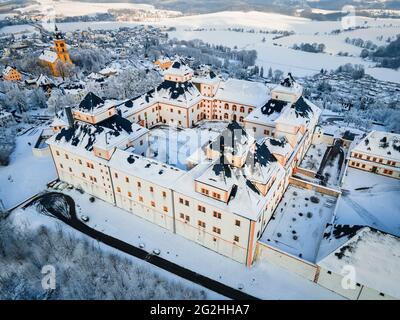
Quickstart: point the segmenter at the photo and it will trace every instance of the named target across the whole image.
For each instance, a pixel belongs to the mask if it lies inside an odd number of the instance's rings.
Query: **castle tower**
[[[65,63],[72,63],[72,62],[69,55],[65,41],[61,32],[61,31],[58,30],[57,26],[55,26],[54,41],[55,47],[54,47],[58,57],[60,61],[64,62]]]

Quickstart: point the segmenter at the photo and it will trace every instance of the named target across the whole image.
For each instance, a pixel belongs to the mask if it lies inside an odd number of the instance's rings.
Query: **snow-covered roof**
[[[234,79],[229,79],[229,80],[221,82],[217,91],[214,98],[217,100],[226,101],[243,105],[257,107],[261,107],[268,101],[269,97],[269,91],[265,85],[261,83],[256,82],[252,82],[244,80]]]
[[[6,66],[3,70],[3,76],[7,76],[12,70],[14,70],[16,69],[10,66]]]
[[[348,265],[355,267],[356,277],[356,281],[368,287],[387,294],[396,298],[400,298],[400,272],[400,238],[372,229],[367,226],[357,231],[355,235],[317,262],[318,265],[337,274],[341,274],[344,267]]]
[[[288,108],[284,109],[281,114],[274,122],[278,123],[288,124],[296,126],[305,125],[311,122],[316,122],[322,110],[317,107],[317,106],[307,99],[300,97],[297,101]]]
[[[289,157],[293,151],[293,149],[286,138],[287,137],[283,137],[278,139],[272,138],[263,138],[263,141],[266,145],[272,154],[280,155],[284,157]]]
[[[152,159],[149,159],[140,155],[123,150],[117,149],[113,155],[109,163],[112,168],[131,174],[142,179],[163,187],[170,188],[175,184],[177,179],[183,175],[185,171]]]
[[[148,132],[148,129],[142,127],[123,118],[118,115],[115,115],[95,125],[90,124],[79,121],[76,121],[74,127],[63,128],[60,132],[51,137],[47,142],[49,144],[57,145],[72,152],[88,157],[94,156],[92,153],[94,147],[98,147],[105,150],[111,150],[115,147],[124,147],[125,143],[129,141],[133,141],[147,132]]]
[[[267,202],[271,201],[273,192],[277,189],[279,183],[285,174],[283,169],[281,168],[274,173],[276,179],[266,196],[263,196],[245,174],[243,168],[236,168],[232,166],[226,167],[214,167],[218,162],[211,160],[207,160],[200,163],[177,180],[172,187],[175,191],[208,204],[218,210],[228,211],[243,217],[254,221],[258,219]],[[220,179],[217,185],[222,184],[227,187],[231,186],[229,193],[229,199],[227,203],[207,196],[195,191],[195,181],[200,181],[210,177],[217,180]],[[207,180],[209,185],[213,185],[214,181]],[[221,176],[220,170],[225,170]]]
[[[280,115],[283,109],[289,105],[291,105],[287,102],[273,99],[269,99],[261,108],[256,109],[245,118],[245,120],[250,122],[264,125],[273,126],[275,121]]]
[[[272,90],[275,92],[284,93],[295,94],[300,96],[303,92],[303,88],[300,84],[296,82],[290,73],[289,73],[288,77],[287,77],[278,85]]]
[[[39,86],[50,86],[54,85],[53,81],[45,75],[41,74],[36,78],[32,79],[27,79],[26,82],[28,84],[33,84]]]
[[[400,162],[400,134],[378,131],[372,131],[351,151],[358,152],[373,156],[381,157],[393,160],[393,161]]]
[[[193,70],[188,66],[180,59],[176,59],[172,64],[164,73],[164,74],[168,74],[181,76],[185,76],[191,74],[193,74]]]
[[[201,83],[210,85],[214,85],[218,84],[221,80],[211,69],[210,71],[198,76],[193,77],[192,80],[195,83]]]
[[[250,147],[255,141],[253,136],[249,135],[246,131],[240,124],[235,121],[232,121],[213,142],[209,144],[210,149],[223,153],[226,155],[243,156],[248,151]]]
[[[188,108],[198,103],[202,100],[202,96],[196,87],[190,81],[182,82],[182,83],[166,80],[165,80],[155,89],[151,90],[145,94],[125,102],[118,107],[121,111],[122,115],[126,117],[134,113],[144,109],[158,102],[181,107]]]
[[[93,93],[89,91],[83,99],[79,104],[78,106],[74,107],[74,110],[89,114],[94,115],[104,112],[123,103],[123,101],[109,99],[111,100],[104,100]]]
[[[39,60],[45,61],[51,63],[55,63],[58,58],[58,56],[56,52],[48,50],[44,50],[39,57]]]

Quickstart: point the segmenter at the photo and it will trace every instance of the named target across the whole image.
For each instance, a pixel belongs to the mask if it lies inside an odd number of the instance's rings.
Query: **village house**
[[[6,66],[2,74],[3,75],[3,79],[7,81],[20,81],[22,80],[22,76],[20,72],[14,67],[8,66]]]

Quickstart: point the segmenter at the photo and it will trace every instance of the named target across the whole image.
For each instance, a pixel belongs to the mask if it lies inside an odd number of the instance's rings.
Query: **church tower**
[[[65,63],[70,63],[72,64],[67,48],[64,38],[61,32],[61,31],[58,30],[57,26],[55,26],[54,41],[55,46],[55,50],[60,61],[61,61]]]

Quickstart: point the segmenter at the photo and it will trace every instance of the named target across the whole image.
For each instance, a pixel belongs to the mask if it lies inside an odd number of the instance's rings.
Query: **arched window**
[[[228,119],[229,117],[229,116],[226,112],[224,115],[224,119]]]
[[[243,122],[244,119],[243,116],[240,116],[239,121],[242,122]]]
[[[229,104],[226,103],[224,107],[226,109],[224,110],[229,110]]]
[[[253,110],[252,108],[249,108],[248,111],[249,115]]]
[[[244,107],[242,105],[240,108],[240,112],[244,113],[245,111]]]
[[[237,111],[237,106],[235,105],[233,105],[232,108],[233,111]]]

